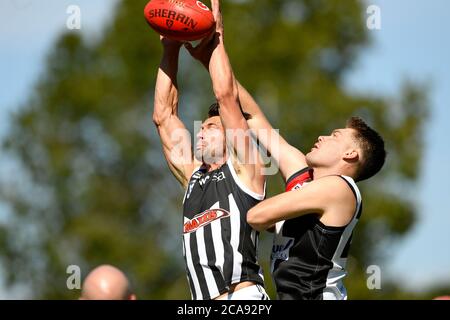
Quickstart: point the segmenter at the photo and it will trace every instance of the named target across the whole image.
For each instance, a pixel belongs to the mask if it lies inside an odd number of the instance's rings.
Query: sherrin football
[[[213,15],[210,9],[200,1],[194,0],[152,0],[145,6],[144,13],[145,19],[154,30],[160,34],[174,40],[183,41],[192,41],[201,39],[208,35],[211,31],[215,24]]]

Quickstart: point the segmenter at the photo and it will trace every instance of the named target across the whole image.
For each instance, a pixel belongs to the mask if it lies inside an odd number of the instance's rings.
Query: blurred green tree
[[[100,40],[88,42],[78,32],[68,32],[60,37],[49,55],[45,71],[28,100],[12,117],[11,130],[3,145],[3,156],[9,155],[15,174],[1,180],[1,196],[9,211],[7,221],[0,226],[1,264],[8,285],[23,284],[33,298],[76,298],[80,292],[66,289],[66,267],[73,264],[81,266],[84,277],[88,270],[102,263],[111,263],[121,268],[130,276],[140,298],[150,299],[189,298],[181,255],[180,233],[182,191],[166,167],[157,135],[151,121],[153,87],[161,52],[158,35],[146,25],[142,12],[147,0],[123,0],[119,3]],[[413,190],[422,155],[422,133],[428,110],[426,88],[407,82],[397,97],[385,97],[372,94],[355,94],[345,90],[344,79],[359,54],[369,43],[364,4],[360,1],[320,0],[237,0],[223,2],[227,46],[237,77],[255,96],[274,124],[293,145],[307,151],[318,136],[344,124],[350,115],[360,115],[380,131],[385,138],[389,153],[388,161],[380,176],[361,184],[364,200],[363,216],[355,232],[349,268],[350,275],[346,282],[350,298],[406,297],[388,285],[377,291],[370,291],[366,285],[366,267],[371,264],[381,265],[390,252],[389,245],[410,230],[415,220],[414,202],[407,192]],[[184,53],[180,68],[181,113],[191,131],[193,119],[201,119],[212,98],[209,75]],[[270,249],[270,235],[263,235],[263,262],[271,294],[275,298],[268,270],[268,253]],[[270,177],[269,195],[283,191],[281,178]]]

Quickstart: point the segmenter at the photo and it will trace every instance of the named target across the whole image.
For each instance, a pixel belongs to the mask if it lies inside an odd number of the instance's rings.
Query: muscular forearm
[[[214,93],[219,103],[223,102],[223,100],[231,99],[237,101],[238,97],[238,89],[236,80],[234,76],[230,62],[224,46],[222,36],[217,39],[218,43],[211,56],[209,67],[209,69],[212,81]],[[226,108],[229,104],[221,104],[221,108]]]
[[[295,172],[306,167],[305,157],[299,150],[289,144],[279,133],[279,131],[274,129],[257,103],[244,87],[238,83],[239,97],[243,111],[251,115],[251,119],[247,121],[250,129],[252,130],[261,145],[268,151],[279,166],[282,175],[286,180]]]
[[[267,120],[263,112],[259,106],[250,94],[238,81],[237,84],[239,93],[239,97],[243,111],[249,114],[250,114],[252,119],[258,119],[265,120],[267,125],[271,125],[270,124]],[[263,124],[256,123],[254,120],[254,126],[258,125],[258,127],[259,127]],[[258,129],[257,127],[253,128],[250,124],[250,129]]]
[[[239,98],[242,109],[246,113],[250,114],[251,118],[247,121],[250,129],[251,129],[257,138],[260,144],[274,156],[278,160],[279,147],[281,142],[282,137],[275,131],[270,123],[259,106],[247,90],[238,82]]]
[[[178,92],[176,76],[177,75],[178,67],[179,47],[173,46],[175,47],[164,47],[164,54],[159,67],[155,90],[155,102],[153,118],[156,125],[160,124],[167,116],[177,113],[178,97]]]

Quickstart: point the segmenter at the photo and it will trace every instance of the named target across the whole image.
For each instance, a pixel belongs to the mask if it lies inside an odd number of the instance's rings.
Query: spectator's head
[[[450,300],[450,296],[448,295],[446,296],[439,296],[432,299],[434,300]]]
[[[132,292],[130,288],[130,284],[124,273],[115,267],[108,265],[101,265],[90,272],[83,283],[82,292],[80,300],[136,300],[136,296]]]

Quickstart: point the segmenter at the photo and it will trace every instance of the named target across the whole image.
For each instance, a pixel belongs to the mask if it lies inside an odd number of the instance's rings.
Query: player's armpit
[[[292,175],[308,166],[307,164],[305,155],[299,150],[286,142],[280,146],[280,152],[278,157],[278,161],[280,169],[280,172],[284,180],[287,181]]]
[[[191,138],[189,133],[179,119],[174,118],[158,126],[157,127],[161,140],[163,149],[163,153],[166,159],[169,168],[177,180],[181,183],[183,187],[186,187],[196,165],[192,155]]]

